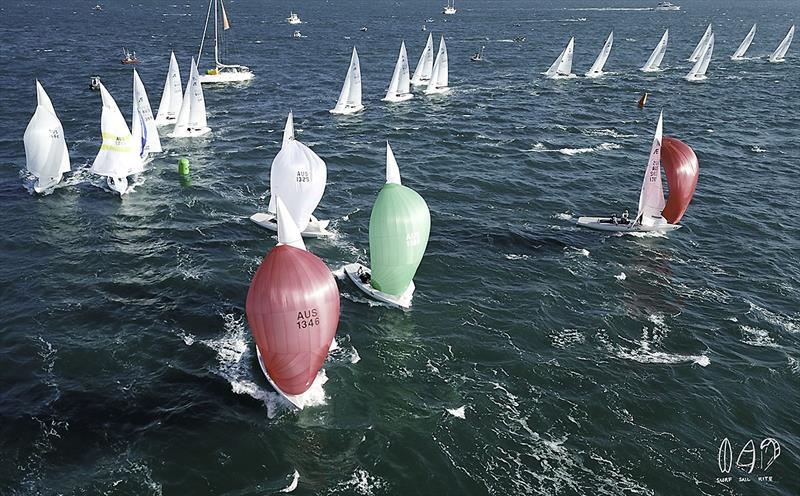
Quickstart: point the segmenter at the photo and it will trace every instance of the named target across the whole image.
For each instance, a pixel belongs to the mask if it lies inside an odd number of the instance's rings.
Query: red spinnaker
[[[680,221],[693,197],[699,176],[699,163],[694,151],[687,145],[676,138],[664,137],[662,141],[661,159],[662,165],[665,171],[669,188],[669,193],[666,205],[662,212],[662,216],[671,224],[676,224]]]
[[[264,259],[253,279],[249,289],[246,304],[247,319],[270,378],[284,393],[295,395],[303,393],[311,386],[327,355],[338,325],[340,308],[339,291],[332,274],[321,259],[302,249],[283,244],[272,249]]]

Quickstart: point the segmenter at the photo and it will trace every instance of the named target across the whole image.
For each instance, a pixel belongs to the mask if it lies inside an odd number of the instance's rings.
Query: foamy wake
[[[300,476],[299,471],[295,470],[292,476],[293,478],[289,485],[283,489],[279,490],[279,492],[284,493],[289,493],[295,490],[298,486]]]
[[[362,468],[358,468],[351,476],[348,480],[336,484],[335,489],[339,490],[343,490],[347,492],[368,496],[374,495],[376,490],[380,490],[386,487],[385,481],[379,477],[374,476]]]
[[[593,147],[570,148],[548,149],[543,143],[535,143],[530,151],[546,153],[558,153],[569,156],[588,153],[612,150],[621,148],[621,145],[614,143],[602,143]]]

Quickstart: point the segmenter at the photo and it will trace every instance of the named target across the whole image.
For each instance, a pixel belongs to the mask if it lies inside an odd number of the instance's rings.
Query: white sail
[[[26,169],[38,179],[34,187],[36,192],[42,192],[53,187],[60,182],[63,173],[70,170],[69,157],[62,126],[56,115],[51,102],[44,89],[37,79],[36,83],[37,95],[37,107],[25,131],[23,139],[26,155]]]
[[[99,175],[123,179],[131,175],[141,173],[143,169],[143,164],[138,153],[138,147],[134,145],[128,126],[116,103],[101,82],[100,87],[103,105],[101,119],[102,144],[91,168],[92,172]]]
[[[443,93],[449,90],[449,77],[448,56],[444,36],[442,36],[440,40],[439,50],[433,66],[431,77],[428,86],[425,91],[426,94]]]
[[[565,48],[551,66],[544,74],[549,78],[560,78],[571,77],[575,76],[571,72],[574,47],[574,37],[572,37]]]
[[[411,80],[411,85],[427,85],[431,77],[434,60],[433,45],[432,34],[429,34],[426,45],[421,55]]]
[[[783,62],[786,54],[787,53],[791,43],[792,42],[795,29],[795,25],[792,25],[789,30],[787,34],[775,51],[769,56],[769,61],[774,63]]]
[[[181,107],[183,96],[183,92],[178,63],[173,52],[171,52],[169,68],[158,110],[155,121],[157,125],[162,126],[175,122]]]
[[[196,64],[194,58],[192,58],[189,80],[186,87],[180,111],[177,118],[172,136],[175,137],[185,137],[198,136],[206,133],[210,131],[207,124],[207,118],[203,92]]]
[[[406,50],[404,42],[401,42],[399,55],[387,93],[383,101],[402,101],[407,100],[413,97],[410,88],[410,81],[409,68]]]
[[[362,100],[361,75],[359,59],[356,48],[354,46],[347,74],[337,103],[334,109],[330,110],[331,113],[342,114],[354,113],[363,109]]]
[[[709,65],[712,56],[715,36],[714,36],[713,32],[705,46],[705,50],[701,53],[701,57],[699,58],[685,78],[690,81],[697,81],[706,79],[705,75]]]
[[[665,206],[665,202],[661,176],[661,168],[660,164],[662,135],[663,111],[659,118],[658,123],[647,166],[640,195],[637,219],[642,225],[653,225],[662,220],[661,213]]]
[[[646,72],[653,72],[661,70],[660,66],[666,51],[668,40],[668,29],[667,29],[644,66],[640,68],[641,71]]]
[[[692,62],[695,62],[701,58],[709,39],[712,34],[712,26],[710,23],[688,60]]]
[[[745,54],[752,42],[756,31],[756,24],[753,25],[749,32],[733,55],[731,57],[732,60],[740,60],[744,59]]]
[[[586,77],[594,78],[602,75],[604,66],[609,56],[613,43],[613,30],[608,37],[602,49],[594,63],[586,74]]]
[[[386,157],[386,183],[401,184],[401,178],[398,165],[395,158],[389,142],[387,140]]]
[[[131,133],[132,132],[134,146],[140,143],[139,155],[144,160],[149,153],[158,153],[162,151],[159,134],[156,125],[145,89],[136,69],[133,69],[133,103]]]
[[[270,172],[270,203],[269,212],[275,214],[276,200],[279,196],[284,202],[296,225],[301,232],[305,230],[314,211],[322,198],[325,189],[327,178],[327,168],[325,162],[309,148],[295,139],[286,142],[273,161]]]
[[[286,144],[290,140],[295,139],[295,134],[293,122],[293,112],[290,111],[287,118],[284,130],[282,141],[282,146]]]

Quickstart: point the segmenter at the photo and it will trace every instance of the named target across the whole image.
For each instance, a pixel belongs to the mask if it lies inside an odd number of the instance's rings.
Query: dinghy
[[[551,66],[544,74],[547,78],[554,79],[564,79],[578,77],[571,72],[574,47],[574,37],[572,37],[565,48]]]
[[[657,72],[662,70],[660,66],[666,51],[668,40],[668,28],[662,37],[644,66],[640,68],[640,71],[645,72]]]
[[[594,63],[585,75],[588,78],[597,78],[603,76],[603,69],[611,50],[613,43],[613,30],[609,35],[602,49]]]
[[[749,32],[735,52],[730,58],[733,60],[743,60],[746,58],[744,56],[752,42],[756,31],[756,24],[753,25]]]
[[[263,372],[276,391],[298,409],[303,409],[310,399],[309,390],[315,385],[319,387],[325,380],[324,373],[320,372],[334,339],[339,320],[340,300],[337,284],[331,272],[322,260],[307,251],[299,231],[282,200],[276,199],[278,222],[278,244],[266,256],[257,270],[249,288],[246,303],[246,316],[256,344],[257,356]]]
[[[134,146],[139,145],[139,154],[144,164],[153,159],[148,157],[150,153],[160,153],[162,149],[157,128],[149,101],[143,84],[135,68],[133,74],[133,102],[131,131],[133,139]]]
[[[173,51],[171,52],[169,68],[157,114],[155,121],[158,126],[162,126],[174,124],[177,119],[182,103],[183,93],[179,67]]]
[[[190,77],[186,87],[181,107],[176,120],[174,130],[169,136],[173,138],[189,138],[202,136],[211,132],[211,128],[207,124],[207,120],[205,104],[202,86],[200,82],[199,76],[194,58],[192,58],[190,73]]]
[[[701,59],[703,54],[705,53],[705,49],[712,34],[712,24],[709,24],[703,35],[689,58],[687,60],[691,62],[696,62]]]
[[[447,49],[445,43],[444,36],[441,36],[439,48],[436,59],[433,66],[430,81],[424,93],[428,95],[435,94],[447,93],[450,89],[448,85],[449,76],[448,59]]]
[[[795,25],[792,25],[789,30],[787,34],[775,51],[770,55],[769,60],[772,63],[779,63],[784,62],[786,53],[787,53],[791,43],[792,42],[795,29]]]
[[[705,48],[700,57],[695,63],[691,70],[685,77],[686,80],[692,82],[701,81],[707,79],[706,72],[712,56],[714,45],[715,35],[712,33],[707,42]]]
[[[359,59],[356,48],[354,46],[350,63],[342,89],[339,98],[335,107],[328,112],[333,114],[352,114],[363,110],[362,97],[361,76]]]
[[[626,220],[625,213],[621,220],[616,217],[579,217],[576,225],[597,230],[628,233],[656,231],[665,232],[680,228],[679,222],[685,213],[694,194],[699,174],[699,164],[695,153],[688,145],[674,138],[662,137],[663,112],[659,119],[640,195],[638,213],[633,221]],[[669,188],[669,197],[665,202],[661,176],[661,164],[663,164]]]
[[[70,165],[69,156],[62,125],[56,114],[51,101],[42,86],[37,79],[36,83],[37,99],[37,107],[24,133],[23,141],[26,154],[26,168],[36,179],[33,187],[36,193],[44,193],[53,189],[61,180],[64,173],[70,171]]]
[[[409,68],[405,44],[401,42],[400,52],[386,96],[381,100],[388,102],[401,102],[413,98],[410,87],[410,79]]]
[[[100,89],[103,104],[101,120],[102,145],[91,167],[93,173],[106,177],[109,188],[122,196],[130,192],[128,177],[143,172],[144,166],[139,154],[140,149],[138,143],[134,143],[131,133],[125,120],[113,98],[101,82]]]
[[[210,19],[212,6],[214,11],[214,68],[208,69],[204,75],[200,76],[200,83],[222,83],[243,82],[251,79],[255,76],[247,66],[232,64],[226,64],[221,61],[220,48],[228,45],[225,43],[220,44],[220,39],[230,27],[223,2],[223,0],[210,0],[202,38],[197,58],[197,63],[200,64],[203,52],[203,48]],[[220,16],[222,21],[222,32],[218,29]]]
[[[434,59],[432,33],[430,33],[411,80],[412,85],[417,86],[428,85],[432,74]]]
[[[317,220],[312,214],[318,205],[324,193],[327,179],[327,170],[325,162],[309,148],[294,137],[293,115],[290,111],[285,127],[282,147],[272,164],[270,172],[270,201],[267,213],[256,213],[250,217],[251,221],[273,231],[278,231],[277,216],[277,197],[282,198],[294,223],[305,237],[324,237],[333,235],[327,228],[329,220]]]
[[[430,213],[426,203],[418,193],[402,184],[398,167],[390,146],[387,141],[387,160],[386,182],[377,197],[371,213],[369,228],[370,261],[371,269],[359,263],[347,264],[343,270],[357,287],[373,299],[404,308],[410,308],[415,288],[413,278],[425,252],[430,232]]]

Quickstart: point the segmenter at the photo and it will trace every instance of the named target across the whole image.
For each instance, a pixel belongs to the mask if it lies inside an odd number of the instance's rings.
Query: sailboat
[[[567,45],[548,70],[542,74],[551,79],[564,79],[578,77],[571,72],[574,47],[574,37],[569,40]]]
[[[665,54],[667,46],[669,29],[667,29],[658,43],[644,66],[640,68],[640,71],[645,72],[657,72],[662,70],[660,66]]]
[[[282,198],[294,223],[305,237],[324,237],[333,235],[327,228],[329,221],[318,219],[312,214],[320,202],[325,190],[327,179],[327,168],[325,162],[309,148],[295,138],[292,111],[287,118],[281,149],[273,161],[270,172],[270,200],[267,213],[254,213],[250,218],[254,223],[273,231],[278,231],[277,216],[277,197]]]
[[[449,74],[448,61],[448,56],[444,36],[441,36],[439,48],[432,70],[431,77],[425,92],[426,95],[437,94],[447,93],[450,89],[448,85]]]
[[[434,58],[432,34],[430,32],[424,49],[421,55],[410,83],[415,86],[428,85],[431,77],[433,66]]]
[[[663,111],[659,119],[641,189],[637,217],[631,222],[624,213],[621,220],[616,217],[579,217],[576,225],[601,231],[626,232],[670,231],[682,227],[678,223],[685,213],[694,194],[699,176],[699,164],[693,149],[678,139],[662,136]],[[662,164],[666,174],[669,190],[669,195],[665,202],[661,174]]]
[[[134,145],[140,144],[139,153],[141,160],[145,163],[153,159],[148,157],[150,153],[160,153],[162,150],[159,134],[148,98],[143,84],[135,68],[133,71],[133,103],[131,132]]]
[[[222,32],[229,30],[230,26],[222,0],[209,0],[209,6],[197,59],[198,65],[201,60],[203,49],[210,18],[212,6],[214,11],[214,59],[215,64],[214,68],[207,70],[206,74],[200,76],[200,83],[219,83],[242,82],[252,79],[254,75],[248,67],[241,65],[227,64],[221,63],[220,48],[220,38],[221,34],[218,27],[220,14],[222,19]]]
[[[103,104],[101,120],[102,145],[91,167],[93,173],[106,177],[109,188],[122,196],[130,192],[128,177],[141,173],[144,169],[144,165],[140,157],[140,143],[134,143],[131,133],[125,120],[113,98],[101,82],[100,89]]]
[[[177,119],[180,108],[182,103],[183,95],[182,85],[178,63],[173,52],[171,52],[169,68],[158,110],[155,121],[158,126],[162,126],[174,124]]]
[[[443,14],[448,15],[452,15],[456,13],[457,11],[454,5],[454,0],[448,0],[446,5],[443,9]]]
[[[184,138],[199,137],[211,132],[211,128],[207,124],[207,118],[204,97],[202,87],[194,58],[192,58],[189,81],[187,83],[180,110],[178,114],[173,132],[167,136],[174,138]]]
[[[730,56],[731,60],[743,60],[746,58],[744,56],[752,42],[756,31],[756,23],[752,27],[740,45],[731,57]]]
[[[386,96],[381,100],[388,102],[401,102],[413,98],[413,94],[411,93],[409,67],[405,44],[401,42],[400,52]]]
[[[712,24],[709,24],[703,35],[689,58],[688,57],[688,61],[693,62],[697,62],[702,56],[708,43],[709,38],[712,36]]]
[[[780,44],[773,53],[769,56],[769,61],[773,63],[779,63],[784,62],[784,58],[788,50],[793,39],[795,28],[793,24],[789,30],[787,34],[784,38]]]
[[[354,46],[350,63],[342,89],[335,108],[329,111],[333,114],[350,114],[358,112],[364,109],[362,102],[362,94],[360,64],[356,48]]]
[[[33,188],[36,193],[43,193],[53,189],[61,180],[64,173],[70,171],[70,165],[69,156],[62,125],[56,114],[51,100],[37,79],[36,83],[37,99],[37,107],[24,133],[23,141],[26,154],[26,168],[36,179]]]
[[[704,50],[701,54],[701,56],[695,63],[691,70],[685,77],[685,80],[695,82],[707,79],[706,72],[712,56],[714,45],[715,35],[712,33],[707,42]]]
[[[371,269],[359,263],[348,264],[344,267],[344,271],[356,286],[372,298],[402,308],[410,308],[415,288],[413,278],[425,252],[430,232],[430,213],[427,205],[422,197],[412,189],[402,185],[398,166],[391,148],[387,141],[386,158],[386,182],[377,197],[371,213],[369,228],[370,261]]]
[[[282,200],[276,199],[278,225],[278,244],[266,255],[251,282],[246,299],[246,315],[256,346],[258,361],[267,379],[276,391],[298,409],[303,409],[310,399],[309,390],[324,383],[327,378],[321,368],[333,344],[340,313],[340,298],[337,284],[330,270],[321,259],[307,251],[297,227]]]
[[[604,74],[603,71],[604,66],[609,56],[613,43],[613,30],[609,35],[602,49],[594,63],[585,75],[588,78],[596,78],[600,77]]]

